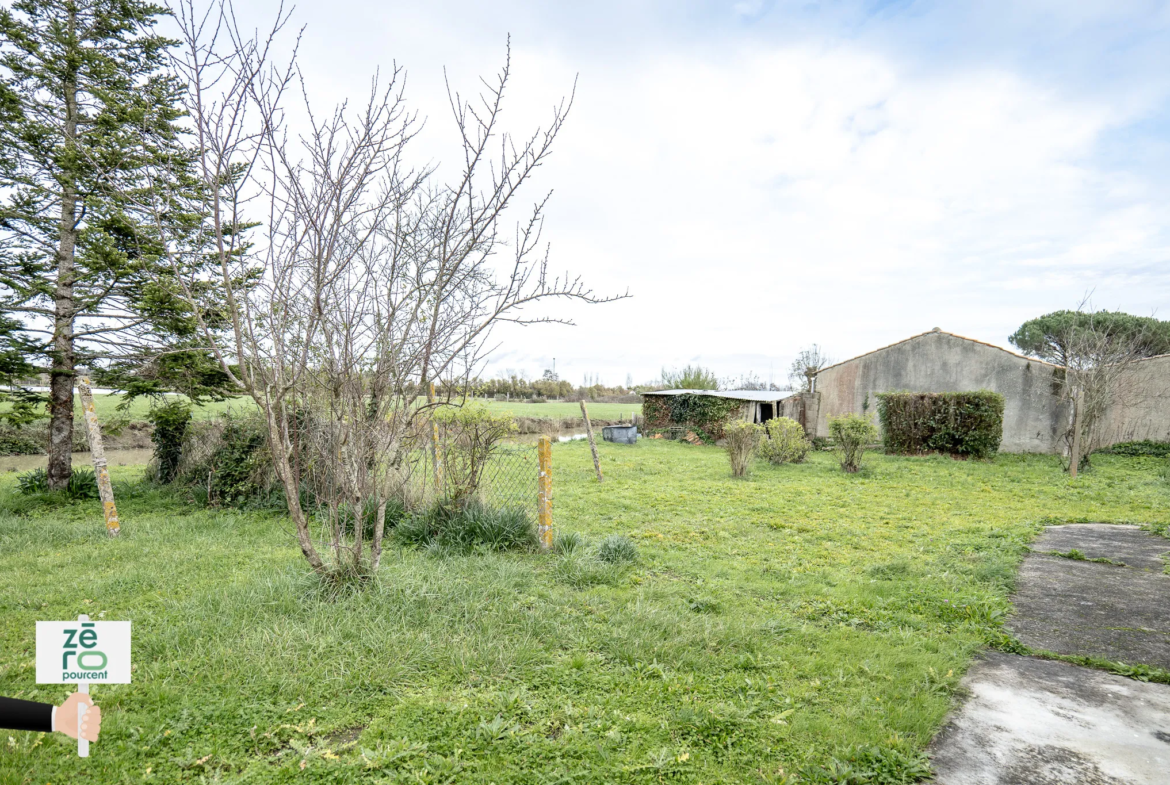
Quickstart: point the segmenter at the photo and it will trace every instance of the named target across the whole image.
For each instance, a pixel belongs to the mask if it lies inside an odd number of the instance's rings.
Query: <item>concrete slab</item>
[[[937,785],[1166,785],[1170,780],[1170,686],[1144,683],[1077,666],[992,652],[975,664],[961,683],[970,696],[932,743],[930,750]]]
[[[1017,610],[1005,626],[1027,646],[1063,654],[1099,656],[1132,664],[1141,663],[1170,668],[1170,576],[1128,568],[1035,554],[1025,559],[1020,572],[1017,594],[1012,598]]]
[[[1074,549],[1079,550],[1089,559],[1106,558],[1135,568],[1163,572],[1167,565],[1165,558],[1170,555],[1170,540],[1147,532],[1136,526],[1103,524],[1067,524],[1046,527],[1045,531],[1032,547],[1035,552],[1054,551],[1064,553]]]

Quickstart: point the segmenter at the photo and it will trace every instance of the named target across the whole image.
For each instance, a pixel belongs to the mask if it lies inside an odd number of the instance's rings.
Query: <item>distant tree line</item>
[[[443,398],[470,397],[489,397],[504,396],[513,400],[542,400],[553,399],[576,400],[592,400],[600,398],[628,395],[636,391],[621,385],[610,386],[598,383],[590,385],[574,385],[568,381],[546,375],[540,379],[530,380],[515,374],[488,379],[474,378],[470,380],[446,381],[436,387]]]

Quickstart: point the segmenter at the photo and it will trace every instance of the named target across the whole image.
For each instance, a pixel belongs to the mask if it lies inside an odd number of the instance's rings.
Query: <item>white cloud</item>
[[[815,340],[840,359],[936,326],[1001,343],[1023,319],[1075,303],[1091,288],[1099,305],[1146,313],[1170,297],[1170,236],[1165,225],[1170,189],[1160,174],[1105,162],[1098,153],[1103,139],[1165,107],[1167,81],[1135,81],[1133,89],[1106,93],[1036,78],[1000,59],[932,70],[860,39],[831,35],[800,41],[737,38],[729,34],[665,37],[647,25],[645,49],[599,45],[595,56],[564,42],[573,32],[514,6],[479,27],[426,4],[369,13],[388,27],[364,30],[361,8],[338,0],[328,16],[316,12],[308,20],[306,63],[314,90],[334,96],[365,83],[371,69],[395,56],[411,70],[411,95],[430,120],[419,150],[430,158],[451,158],[451,128],[441,92],[443,63],[461,89],[500,65],[505,25],[518,19],[509,120],[515,129],[529,130],[580,74],[577,102],[561,144],[529,195],[556,186],[547,230],[556,267],[583,272],[600,291],[632,290],[634,299],[608,306],[570,309],[581,327],[508,329],[495,367],[539,370],[555,358],[566,379],[599,372],[612,382],[653,377],[660,367],[701,360],[725,376],[751,370],[780,379],[792,354]],[[752,16],[763,8],[756,2],[729,5],[733,14]]]

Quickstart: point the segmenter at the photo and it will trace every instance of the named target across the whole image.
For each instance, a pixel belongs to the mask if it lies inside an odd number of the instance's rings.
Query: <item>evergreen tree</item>
[[[144,207],[151,174],[184,171],[190,158],[180,141],[181,85],[165,68],[166,51],[174,43],[154,32],[155,21],[168,9],[140,0],[18,0],[0,11],[0,222],[0,305],[5,315],[19,319],[21,329],[0,334],[33,346],[33,360],[50,374],[49,483],[52,488],[66,487],[71,471],[74,369],[82,363],[123,361],[171,338],[191,335],[169,266],[163,261],[155,216]],[[192,221],[177,211],[167,221]]]
[[[1062,366],[1077,363],[1076,346],[1085,343],[1084,336],[1091,333],[1100,336],[1104,340],[1127,345],[1127,351],[1141,357],[1147,357],[1170,353],[1170,322],[1118,312],[1083,310],[1057,311],[1026,321],[1008,340],[1025,354]],[[1090,341],[1095,347],[1102,341]]]

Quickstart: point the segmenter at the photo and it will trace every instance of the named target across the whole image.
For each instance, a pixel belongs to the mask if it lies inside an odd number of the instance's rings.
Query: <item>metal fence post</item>
[[[551,463],[551,439],[545,435],[540,437],[538,445],[539,476],[538,497],[538,530],[541,544],[544,549],[551,549],[553,540],[552,525],[552,486]]]

